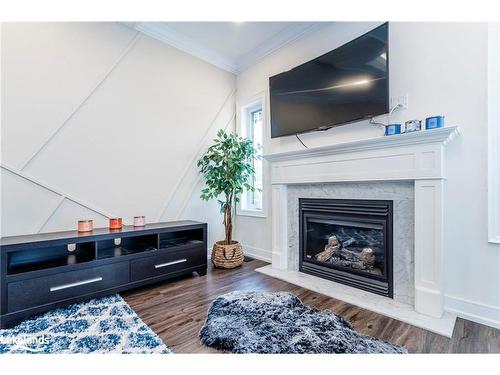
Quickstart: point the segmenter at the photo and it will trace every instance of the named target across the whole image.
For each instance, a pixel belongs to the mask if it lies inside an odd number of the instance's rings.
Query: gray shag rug
[[[408,352],[405,348],[379,339],[357,333],[348,322],[341,317],[328,311],[321,311],[304,305],[297,296],[286,292],[245,292],[237,291],[220,296],[213,301],[209,308],[207,319],[200,332],[200,339],[207,346],[227,352],[238,353],[342,353],[350,354],[383,353],[399,354]]]

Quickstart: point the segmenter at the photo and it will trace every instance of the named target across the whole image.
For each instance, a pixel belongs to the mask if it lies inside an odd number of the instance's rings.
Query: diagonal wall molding
[[[194,182],[191,182],[191,189],[189,190],[189,194],[184,194],[184,199],[180,201],[176,214],[173,216],[174,220],[179,220],[187,205],[191,196],[196,188],[202,180],[200,173],[195,169],[195,177]],[[225,130],[235,121],[236,114],[234,113],[230,120],[226,124],[223,129]],[[204,153],[205,148],[201,149],[196,158],[196,161]],[[195,167],[196,169],[196,164]]]
[[[65,117],[55,123],[49,134],[35,139],[34,147],[28,150],[28,156],[13,164],[0,161],[0,170],[8,172],[13,184],[25,185],[27,190],[37,187],[40,192],[50,193],[50,201],[46,199],[44,194],[40,194],[40,203],[44,205],[36,210],[23,206],[23,213],[31,215],[29,223],[13,223],[3,231],[2,235],[14,235],[18,233],[41,233],[70,220],[79,212],[87,214],[98,220],[117,216],[117,212],[109,212],[106,205],[97,200],[93,201],[92,196],[78,190],[70,190],[71,184],[67,187],[64,182],[58,182],[49,176],[39,175],[31,168],[53,151],[51,145],[66,135],[65,129],[72,126],[74,120],[101,91],[107,90],[108,86],[105,82],[110,82],[117,72],[119,66],[124,66],[126,61],[136,58],[136,53],[132,56],[131,51],[136,51],[142,40],[149,38],[138,31],[132,36],[127,30],[127,38],[121,40],[119,47],[105,65],[100,66],[95,80],[90,81],[91,86],[85,91],[80,91],[75,103]],[[223,72],[219,86],[215,86],[217,97],[211,100],[212,105],[207,110],[204,118],[208,121],[200,128],[199,141],[190,145],[198,147],[190,151],[180,171],[168,181],[174,188],[168,197],[159,196],[152,206],[151,221],[171,218],[179,217],[188,205],[191,198],[200,181],[196,165],[197,158],[210,142],[217,130],[231,128],[235,117],[235,89],[232,76]],[[8,214],[23,214],[16,208],[15,203],[10,205]],[[207,67],[207,75],[211,72],[211,68]],[[158,207],[164,202],[160,213]],[[14,190],[16,185],[10,185]],[[163,62],[158,59],[158,64]],[[218,85],[220,81],[214,81]]]
[[[79,198],[67,194],[57,187],[51,185],[45,182],[41,181],[34,177],[30,175],[11,167],[1,163],[0,168],[10,172],[18,177],[36,185],[45,189],[61,197],[60,201],[58,203],[47,217],[41,220],[36,229],[37,232],[41,231],[46,224],[59,208],[62,204],[64,200],[68,200],[78,205],[102,216],[106,218],[110,218],[116,216],[112,214],[94,206],[94,205],[83,200]]]
[[[43,217],[34,229],[34,232],[38,233],[42,232],[43,229],[58,210],[67,198],[64,196],[60,196],[58,201],[45,217]]]
[[[140,38],[141,34],[138,30],[134,36],[117,58],[105,72],[104,74],[93,87],[90,91],[69,115],[36,149],[34,153],[22,164],[20,171],[24,171],[37,156],[54,138],[75,115],[102,85],[111,74],[119,65],[132,49]]]
[[[235,116],[235,107],[234,103],[235,95],[234,89],[226,98],[213,119],[195,150],[193,156],[187,164],[172,193],[166,199],[157,217],[157,221],[161,221],[167,213],[169,219],[178,219],[188,202],[199,180],[199,175],[196,168],[196,161],[208,146],[218,129],[223,128],[225,131],[234,120]],[[228,121],[221,118],[226,112],[229,112]],[[219,126],[222,120],[223,126]]]

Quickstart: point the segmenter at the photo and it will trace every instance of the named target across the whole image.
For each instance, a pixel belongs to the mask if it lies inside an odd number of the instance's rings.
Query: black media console
[[[88,233],[80,233],[72,231],[0,238],[0,328],[6,328],[32,315],[69,304],[83,301],[87,299],[122,291],[186,274],[196,272],[201,276],[207,273],[207,224],[191,221],[172,222],[152,224],[139,228],[125,226],[121,230],[97,229]]]

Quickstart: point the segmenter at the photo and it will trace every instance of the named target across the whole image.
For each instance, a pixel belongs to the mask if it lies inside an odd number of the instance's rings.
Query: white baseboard
[[[269,251],[262,249],[250,246],[243,244],[243,250],[245,254],[246,255],[252,258],[264,261],[270,263],[272,258],[271,251]]]
[[[271,252],[266,250],[246,245],[241,245],[243,246],[244,254],[252,258],[264,261],[270,263],[271,263]],[[207,259],[211,261],[211,255],[212,249],[210,246],[207,250]]]
[[[445,295],[445,310],[454,313],[459,317],[495,328],[500,329],[500,308],[495,306],[488,305],[481,303],[449,295]]]

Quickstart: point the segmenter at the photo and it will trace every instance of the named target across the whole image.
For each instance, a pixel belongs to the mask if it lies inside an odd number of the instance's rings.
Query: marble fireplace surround
[[[456,317],[444,310],[443,276],[445,264],[443,260],[443,193],[445,157],[445,145],[459,133],[457,126],[386,137],[382,137],[296,151],[268,155],[264,158],[270,163],[272,190],[272,265],[261,268],[258,271],[359,306],[450,337]],[[405,205],[414,204],[413,221],[403,215],[401,223],[414,228],[402,228],[393,235],[411,234],[413,238],[394,238],[394,252],[400,256],[394,266],[395,300],[298,272],[298,216],[295,200],[299,197],[316,197],[335,198],[332,194],[345,198],[386,199],[392,192],[396,204],[404,205],[395,211],[401,216]],[[396,243],[407,249],[396,248]],[[396,287],[398,281],[405,283]],[[413,255],[409,255],[408,250],[413,251]],[[398,225],[395,217],[394,226]]]
[[[299,215],[298,198],[369,199],[393,200],[393,258],[394,292],[393,300],[414,305],[414,262],[413,258],[414,250],[414,197],[413,184],[408,181],[397,181],[391,182],[381,181],[379,182],[312,184],[302,185],[290,185],[287,190],[288,230],[288,243],[287,260],[290,270],[299,271]]]

